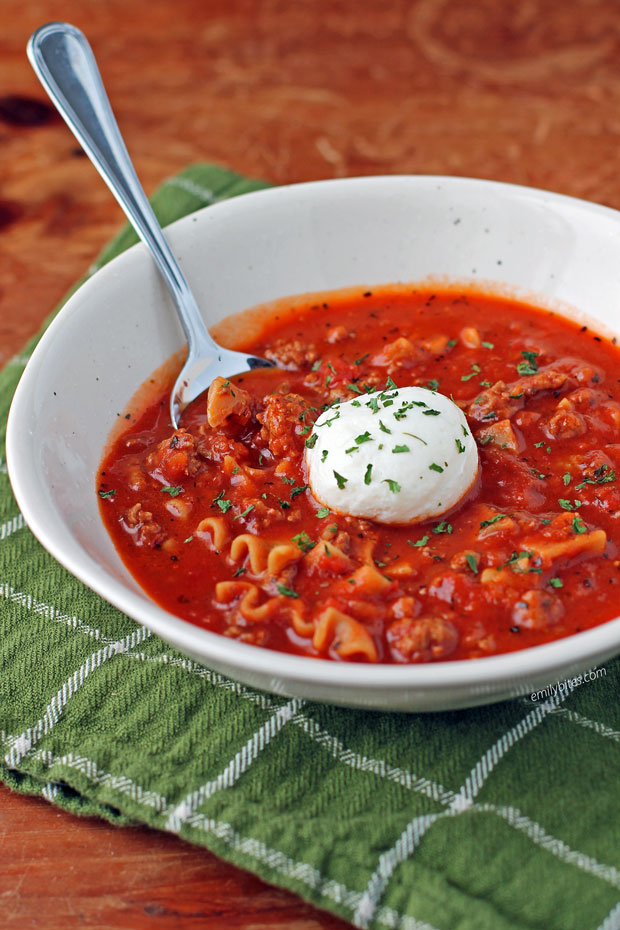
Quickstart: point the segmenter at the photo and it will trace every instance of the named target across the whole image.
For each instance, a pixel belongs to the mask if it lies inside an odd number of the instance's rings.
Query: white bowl
[[[345,664],[288,655],[243,644],[196,627],[156,606],[141,590],[121,562],[99,516],[94,477],[106,442],[118,416],[142,382],[183,344],[181,330],[153,263],[142,246],[136,246],[100,270],[72,297],[43,336],[21,380],[9,415],[6,457],[14,492],[27,524],[47,550],[73,574],[121,610],[203,664],[260,689],[345,705],[409,711],[440,710],[481,704],[536,691],[599,664],[620,651],[620,618],[557,642],[501,656],[418,666]],[[350,179],[304,184],[252,193],[202,210],[170,226],[168,236],[210,325],[231,313],[289,295],[360,285],[431,280],[478,282],[592,319],[603,332],[620,331],[620,213],[593,204],[537,190],[478,180],[421,176]]]

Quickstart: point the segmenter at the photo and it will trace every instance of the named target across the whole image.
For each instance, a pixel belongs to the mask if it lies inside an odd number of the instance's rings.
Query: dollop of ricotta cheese
[[[463,413],[452,400],[438,392],[415,386],[399,388],[393,387],[330,406],[319,416],[306,442],[305,458],[310,488],[315,498],[334,512],[360,517],[387,524],[411,524],[438,517],[454,507],[471,488],[478,474],[479,462],[477,446]]]

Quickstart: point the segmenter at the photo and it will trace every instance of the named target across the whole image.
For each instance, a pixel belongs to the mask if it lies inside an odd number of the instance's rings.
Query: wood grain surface
[[[139,174],[147,191],[192,161],[209,160],[276,183],[378,173],[431,173],[482,177],[542,187],[620,207],[620,21],[614,0],[237,0],[0,0],[0,364],[21,348],[72,283],[80,277],[122,221],[118,207],[60,119],[51,111],[24,55],[27,38],[36,27],[52,19],[70,21],[87,32]],[[0,924],[6,930],[29,927],[158,928],[337,930],[347,925],[171,836],[69,817],[42,801],[27,799],[1,788],[0,799]]]

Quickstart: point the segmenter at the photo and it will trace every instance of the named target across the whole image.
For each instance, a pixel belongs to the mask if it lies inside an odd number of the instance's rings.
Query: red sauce
[[[346,661],[421,662],[490,656],[548,642],[607,621],[619,612],[620,495],[615,476],[620,464],[620,350],[609,340],[556,314],[507,299],[478,294],[385,288],[353,297],[327,296],[324,302],[275,317],[256,341],[238,347],[275,359],[288,370],[256,370],[215,386],[186,411],[180,430],[171,430],[168,415],[169,386],[151,405],[134,413],[125,433],[108,448],[97,479],[102,516],[125,564],[153,599],[174,614],[218,633],[276,650]],[[303,462],[304,444],[311,440],[313,423],[325,405],[385,389],[388,377],[398,386],[424,385],[452,397],[463,409],[479,446],[482,475],[478,484],[456,511],[435,522],[411,526],[388,526],[325,511],[308,490]]]

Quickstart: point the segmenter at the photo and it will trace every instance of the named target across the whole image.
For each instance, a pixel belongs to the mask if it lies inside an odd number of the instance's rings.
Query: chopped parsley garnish
[[[389,434],[391,434],[391,430],[385,426],[381,420],[379,420],[379,427],[382,432]]]
[[[559,499],[558,502],[561,508],[567,511],[573,511],[581,507],[583,502],[575,498],[573,504],[567,499]]]
[[[608,465],[603,464],[593,472],[593,478],[587,478],[582,482],[574,487],[576,490],[580,490],[588,484],[594,485],[612,482],[616,480],[616,473],[614,469],[610,470]]]
[[[442,473],[444,470],[444,468],[436,463],[432,462],[429,466],[429,470],[432,470],[436,472]]]
[[[372,436],[370,434],[368,430],[363,433],[355,437],[355,442],[359,445],[372,440]]]
[[[540,353],[533,351],[522,350],[521,354],[525,361],[518,363],[517,370],[520,375],[526,376],[536,374],[538,371],[537,359]]]
[[[428,535],[424,535],[423,537],[414,542],[408,539],[408,544],[414,547],[420,547],[425,546],[428,542],[430,537]]]
[[[393,453],[405,453],[410,451],[410,450],[409,446],[402,444],[404,445],[397,445],[393,447],[392,452]]]
[[[340,410],[338,407],[330,408],[335,410],[335,415],[332,417],[319,424],[314,425],[322,426],[326,425],[331,428],[331,424],[340,417]]]
[[[305,484],[298,487],[294,487],[291,491],[290,498],[293,499],[308,489],[309,485]]]
[[[458,454],[463,453],[467,450],[465,446],[459,438],[456,438],[455,441],[457,448]]]
[[[232,519],[235,520],[242,518],[246,516],[254,509],[254,505],[252,504],[251,504],[241,513],[237,515]]]
[[[471,553],[467,553],[465,557],[468,565],[471,570],[474,574],[478,574],[478,561],[475,555]]]
[[[318,433],[312,433],[305,441],[304,445],[308,448],[313,448],[317,441],[318,437]]]
[[[245,567],[242,566],[237,568],[233,574],[233,578],[239,577],[240,575],[244,574],[246,570]]]
[[[486,341],[482,341],[481,344],[484,348],[490,349],[494,349],[494,344],[490,342]]]
[[[441,412],[430,408],[422,411],[423,415],[430,416],[439,416]]]
[[[105,491],[101,490],[98,492],[100,497],[104,499],[114,496],[116,493],[116,489],[110,489],[112,490]]]
[[[471,367],[471,372],[468,374],[461,377],[461,381],[466,382],[481,372],[481,368],[477,363],[473,363]]]
[[[421,442],[425,445],[429,444],[423,439],[415,434],[409,432],[403,431],[405,436],[406,435],[407,435]]]
[[[324,449],[321,454],[321,461],[324,463],[328,455],[328,450]]]
[[[373,467],[372,463],[369,463],[367,466],[364,477],[364,483],[368,486],[371,482],[372,469]]]
[[[299,594],[293,590],[280,583],[276,583],[276,586],[279,593],[284,596],[294,598],[298,598]]]
[[[369,357],[369,353],[367,353],[355,360],[355,364],[357,365],[361,365],[364,360]]]
[[[316,516],[320,519],[327,517],[330,513],[330,509],[328,508],[322,507],[324,508],[321,508],[317,511]]]
[[[563,587],[563,583],[560,578],[556,577],[551,577],[548,582],[552,587],[559,588]]]
[[[533,556],[533,552],[524,550],[520,552],[514,551],[509,559],[502,565],[498,566],[498,571],[509,566],[514,573],[525,574],[531,573],[540,574],[542,573],[542,568],[529,566],[525,567],[519,564],[523,560],[531,560]],[[540,564],[540,560],[538,560],[538,565]]]
[[[333,472],[337,485],[339,489],[343,489],[348,481],[349,480],[334,470]]]
[[[162,493],[163,492],[168,493],[171,497],[175,497],[183,493],[184,488],[181,486],[165,486],[160,489]]]
[[[232,502],[229,500],[223,500],[224,493],[223,489],[212,501],[217,504],[222,513],[226,513],[232,506]]]
[[[308,552],[315,547],[316,543],[310,539],[309,535],[305,531],[301,531],[301,532],[292,537],[292,541],[296,543],[297,547],[304,552]]]
[[[427,383],[428,388],[433,391],[437,391],[439,387],[439,381],[436,379],[430,379]]]
[[[568,472],[564,474],[562,479],[565,486],[569,485],[571,480],[571,476],[569,472]]]
[[[393,493],[400,493],[401,488],[397,481],[390,479],[383,479],[384,483],[387,483],[390,491]]]
[[[507,514],[500,513],[494,516],[493,518],[480,522],[480,528],[485,528],[494,524],[507,517]]]
[[[446,521],[442,521],[434,527],[433,526],[432,532],[435,534],[439,534],[446,533],[451,534],[453,530],[452,525]]]
[[[583,534],[587,533],[587,528],[583,520],[579,516],[575,515],[572,522],[572,527],[575,533],[579,534]]]

